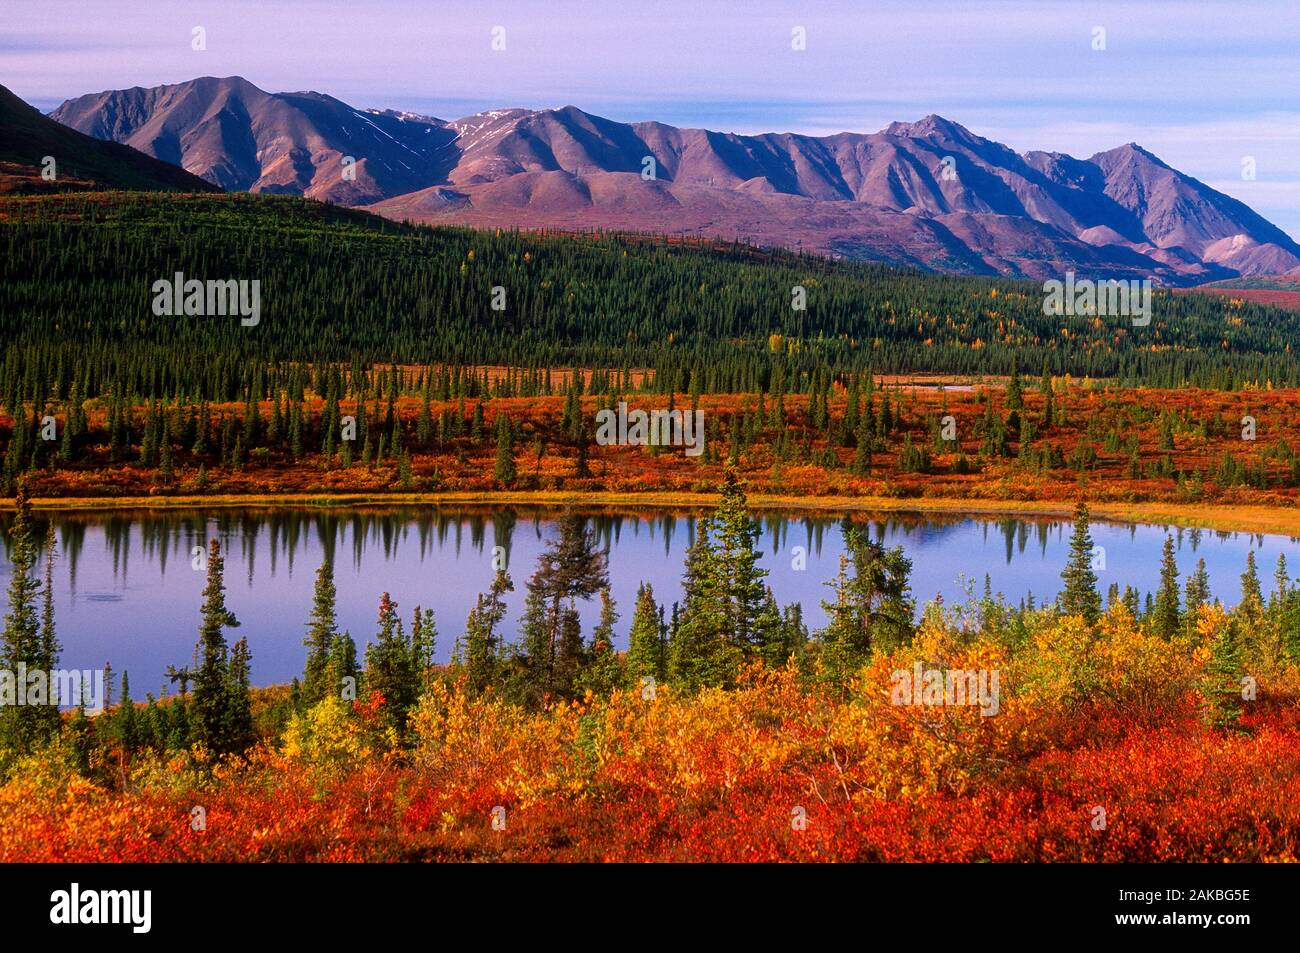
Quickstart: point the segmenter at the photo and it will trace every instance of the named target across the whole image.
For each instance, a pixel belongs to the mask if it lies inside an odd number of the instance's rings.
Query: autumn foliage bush
[[[323,701],[243,757],[214,760],[201,750],[166,757],[145,752],[88,781],[66,739],[15,763],[0,791],[0,858],[7,860],[541,860],[1138,861],[1297,860],[1300,831],[1300,717],[1293,666],[1279,666],[1233,728],[1213,727],[1205,715],[1205,681],[1213,642],[1231,618],[1216,606],[1203,608],[1193,630],[1168,642],[1151,634],[1118,604],[1092,629],[1074,617],[1043,612],[1014,639],[952,611],[931,608],[911,645],[875,657],[844,690],[825,687],[796,670],[751,666],[733,690],[623,692],[529,712],[488,692],[473,698],[452,670],[430,684],[411,716],[409,737],[400,745],[383,716],[383,696]],[[890,676],[915,664],[1000,673],[998,714],[984,716],[977,705],[895,705]]]

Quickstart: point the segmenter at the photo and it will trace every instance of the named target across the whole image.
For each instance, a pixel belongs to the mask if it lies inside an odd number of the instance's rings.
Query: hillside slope
[[[216,186],[167,162],[159,160],[129,147],[89,136],[49,119],[4,87],[0,85],[0,192],[47,192],[101,188],[209,192],[220,191]],[[40,176],[46,156],[54,158],[55,178],[51,183]]]
[[[1026,369],[1147,381],[1300,380],[1300,366],[1288,347],[1300,334],[1300,314],[1221,297],[1156,292],[1149,326],[1136,327],[1127,319],[1044,314],[1042,285],[999,277],[948,277],[715,241],[672,241],[628,236],[542,235],[403,225],[357,210],[284,196],[119,193],[0,199],[0,337],[39,348],[67,341],[107,362],[107,348],[120,348],[132,362],[141,346],[158,346],[160,360],[183,377],[195,361],[238,370],[251,359],[449,361],[475,365],[729,368],[741,376],[764,373],[776,359],[804,367],[1005,375],[1017,355]],[[259,281],[262,319],[255,328],[221,317],[157,318],[150,307],[152,283],[179,270],[188,278]],[[44,352],[51,373],[68,373],[58,354]],[[790,307],[793,287],[805,288],[804,310]],[[496,287],[505,290],[504,310],[493,309]]]

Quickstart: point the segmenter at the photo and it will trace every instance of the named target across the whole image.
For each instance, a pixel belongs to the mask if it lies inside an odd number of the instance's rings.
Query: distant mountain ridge
[[[1044,279],[1069,271],[1099,277],[1151,277],[1175,285],[1252,275],[1300,273],[1300,245],[1247,206],[1177,171],[1134,143],[1081,159],[1036,150],[1023,155],[939,116],[892,124],[876,133],[738,135],[648,122],[620,123],[569,106],[548,110],[501,109],[451,121],[388,110],[359,110],[319,92],[268,94],[242,78],[202,78],[177,85],[102,92],[67,101],[51,117],[89,135],[124,143],[230,189],[298,194],[370,209],[391,218],[505,227],[599,228],[720,236],[950,273],[999,274]],[[344,175],[348,156],[355,159],[354,174]]]
[[[225,189],[303,195],[347,205],[363,204],[427,186],[450,167],[438,159],[454,136],[440,120],[419,117],[408,120],[398,113],[357,111],[331,96],[313,92],[269,94],[239,77],[224,79],[205,77],[178,85],[110,91],[65,102],[50,117],[89,135],[126,144],[146,154],[179,165]],[[343,177],[343,157],[355,158],[355,180]]]

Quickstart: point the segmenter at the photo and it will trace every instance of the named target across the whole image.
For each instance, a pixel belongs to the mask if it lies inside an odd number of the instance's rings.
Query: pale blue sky
[[[67,97],[105,89],[176,82],[202,75],[241,75],[269,91],[316,89],[357,105],[411,109],[450,118],[494,107],[575,105],[620,120],[652,119],[729,131],[864,132],[936,112],[1020,150],[1045,149],[1085,156],[1132,140],[1171,164],[1244,201],[1300,239],[1300,4],[1293,0],[877,0],[873,2],[710,2],[706,0],[513,0],[186,0],[43,0],[7,3],[0,31],[0,83],[47,111]],[[207,51],[191,50],[192,27],[207,29]],[[791,50],[791,30],[806,28],[807,50]],[[492,27],[505,27],[506,50],[491,50]],[[1242,180],[1242,160],[1254,156],[1256,179]],[[1094,27],[1105,28],[1105,50],[1094,50]]]

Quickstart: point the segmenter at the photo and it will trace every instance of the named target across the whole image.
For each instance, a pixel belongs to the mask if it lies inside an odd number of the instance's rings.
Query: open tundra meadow
[[[108,0],[94,23],[60,0],[47,18],[15,10],[0,112],[0,861],[99,864],[49,897],[57,926],[108,917],[102,872],[161,862],[850,862],[1260,864],[1300,860],[1300,182],[1290,48],[1298,23],[1260,3],[972,3],[719,12],[669,0],[652,10],[480,9],[386,0],[355,12],[322,2],[222,9]],[[122,916],[146,932],[175,905],[134,896]],[[1137,898],[1178,878],[1135,866],[1123,885]],[[1216,915],[1240,884],[1224,874]],[[320,50],[350,51],[325,69]]]

